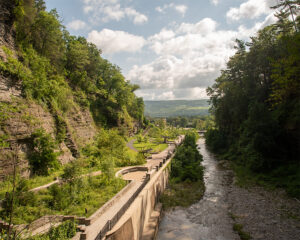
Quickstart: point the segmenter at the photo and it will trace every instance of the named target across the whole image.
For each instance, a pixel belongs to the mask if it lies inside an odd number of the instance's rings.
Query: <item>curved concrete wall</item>
[[[170,159],[157,171],[153,172],[150,176],[150,180],[131,205],[126,212],[110,232],[107,234],[106,239],[115,240],[122,240],[126,239],[135,240],[143,239],[143,235],[144,229],[148,222],[154,209],[156,204],[158,201],[159,195],[163,192],[167,185],[169,176],[169,170],[168,166]]]

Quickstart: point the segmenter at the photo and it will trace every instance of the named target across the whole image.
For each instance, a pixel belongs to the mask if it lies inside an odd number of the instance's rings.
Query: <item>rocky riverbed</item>
[[[226,161],[217,161],[213,155],[206,148],[204,138],[198,141],[199,152],[203,155],[203,164],[205,168],[205,180],[206,190],[203,199],[188,208],[177,208],[172,211],[164,213],[159,229],[157,239],[160,240],[219,240],[238,240],[240,237],[237,232],[233,230],[234,226],[241,228],[240,234],[244,234],[245,239],[251,236],[251,239],[262,240],[300,240],[300,204],[298,200],[287,198],[281,191],[271,192],[258,187],[246,189],[236,186],[233,172],[229,169]]]

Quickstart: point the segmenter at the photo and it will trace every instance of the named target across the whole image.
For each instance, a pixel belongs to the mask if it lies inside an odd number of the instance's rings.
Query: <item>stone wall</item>
[[[138,240],[143,238],[143,233],[148,222],[149,221],[157,203],[160,195],[163,192],[167,185],[169,176],[169,164],[171,160],[168,160],[158,172],[154,169],[150,174],[150,180],[131,205],[119,221],[109,233],[107,234],[106,239],[113,240],[124,240],[123,236],[126,236],[126,239],[134,240]]]

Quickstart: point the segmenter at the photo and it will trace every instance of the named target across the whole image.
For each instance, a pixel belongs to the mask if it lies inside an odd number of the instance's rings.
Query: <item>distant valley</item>
[[[151,117],[167,117],[186,116],[190,116],[209,115],[208,111],[209,107],[208,99],[204,99],[200,100],[180,100],[158,101],[144,101],[145,105],[145,115]]]

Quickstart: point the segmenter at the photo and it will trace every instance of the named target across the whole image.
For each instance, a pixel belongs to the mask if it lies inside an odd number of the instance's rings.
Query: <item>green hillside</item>
[[[186,116],[208,115],[209,104],[207,99],[204,99],[200,100],[181,100],[159,101],[145,101],[145,114],[146,116],[155,117],[163,117]]]

